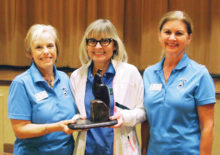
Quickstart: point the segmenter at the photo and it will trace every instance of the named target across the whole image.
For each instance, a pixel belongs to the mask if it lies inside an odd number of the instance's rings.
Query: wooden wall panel
[[[139,63],[139,58],[141,54],[140,48],[141,42],[141,12],[142,8],[141,4],[141,0],[140,1],[132,0],[128,0],[125,7],[124,27],[124,41],[128,55],[128,59],[129,63],[132,63],[138,67]]]
[[[193,37],[192,41],[188,48],[187,47],[186,51],[189,55],[189,56],[199,63],[203,64],[207,64],[206,55],[207,52],[210,44],[206,44],[209,42],[210,32],[210,21],[209,23],[210,15],[210,1],[206,0],[187,0],[183,1],[173,0],[169,0],[169,10],[180,10],[184,11],[189,14],[193,21],[194,26]]]
[[[145,1],[143,0],[142,4],[142,8],[141,19],[142,19],[141,28],[142,32],[141,33],[141,53],[139,59],[139,69],[143,70],[144,69],[150,65],[152,65],[156,63],[161,60],[162,51],[158,38],[158,32],[159,32],[158,28],[158,24],[160,19],[163,15],[163,14],[167,12],[168,8],[168,0],[160,0],[160,2],[155,4],[155,0],[151,0]]]
[[[61,36],[62,47],[61,49],[62,55],[59,56],[57,65],[60,66],[79,67],[80,65],[79,56],[78,51],[82,36],[85,30],[87,22],[86,18],[87,16],[87,11],[86,13],[87,8],[86,1],[74,1],[68,0],[68,3],[63,3],[64,15],[66,19],[64,19],[64,24],[62,30],[58,29]],[[63,16],[59,18],[62,20]]]
[[[209,44],[210,48],[207,50],[208,54],[207,53],[208,59],[208,64],[207,64],[210,70],[210,72],[218,74],[220,74],[220,1],[218,0],[212,0],[211,7],[211,14],[210,18],[211,28],[210,27],[211,32],[208,35],[210,36],[210,40]]]
[[[100,18],[109,19],[115,26],[121,39],[123,40],[124,38],[124,29],[126,29],[126,25],[125,20],[126,14],[125,9],[126,4],[124,4],[128,1],[124,0],[108,0],[102,1],[104,0],[99,0],[100,5],[99,6],[98,11],[99,9],[98,16],[96,17]],[[95,20],[97,19],[93,19],[93,21]],[[131,0],[127,0],[129,1]],[[109,7],[110,6],[112,7]],[[89,18],[88,19],[89,21]]]
[[[0,8],[1,13],[0,17],[0,21],[1,25],[0,30],[1,34],[0,35],[0,50],[1,48],[0,55],[1,59],[0,64],[8,64],[16,66],[16,65],[24,63],[24,64],[28,62],[21,59],[20,60],[21,55],[24,56],[23,48],[23,40],[25,31],[23,27],[24,27],[24,23],[26,22],[26,14],[27,16],[26,9],[26,1],[21,2],[18,6],[15,4],[19,1],[11,0],[5,1],[7,0],[0,2],[1,3]],[[18,23],[20,24],[15,24]]]
[[[105,18],[110,19],[117,29],[121,38],[124,42],[129,55],[129,62],[135,65],[142,70],[160,60],[161,50],[157,35],[157,26],[159,21],[163,14],[170,10],[182,10],[188,13],[193,18],[194,28],[193,39],[186,51],[196,61],[207,66],[211,73],[216,73],[220,74],[220,27],[219,0],[132,0],[67,0],[63,1],[57,0],[0,0],[0,56],[0,65],[27,66],[31,63],[24,55],[23,41],[27,31],[30,26],[37,23],[50,24],[57,28],[60,35],[61,47],[57,65],[59,67],[67,66],[66,67],[76,68],[81,65],[78,56],[78,52],[79,44],[86,28],[93,20],[100,18]]]

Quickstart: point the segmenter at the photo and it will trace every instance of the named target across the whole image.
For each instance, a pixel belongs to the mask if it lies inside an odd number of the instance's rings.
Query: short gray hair
[[[49,32],[53,38],[54,38],[56,47],[57,55],[59,54],[59,40],[58,38],[56,29],[52,26],[50,25],[38,24],[34,24],[36,25],[32,25],[29,29],[25,38],[24,44],[25,48],[25,52],[28,57],[31,57],[31,43],[32,45],[33,41],[38,40],[41,35],[45,32]]]

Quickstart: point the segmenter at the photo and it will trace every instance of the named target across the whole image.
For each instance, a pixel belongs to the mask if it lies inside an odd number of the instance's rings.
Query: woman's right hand
[[[61,132],[62,131],[69,135],[73,133],[71,132],[75,131],[71,129],[68,127],[68,124],[72,123],[76,123],[76,120],[74,119],[70,119],[72,120],[65,120],[58,122],[58,124],[61,128]]]
[[[23,120],[19,120],[11,119],[11,121],[12,127],[16,135],[19,139],[24,139],[28,138],[39,137],[53,132],[62,131],[66,133],[66,134],[70,134],[74,131],[68,127],[68,124],[71,123],[75,123],[77,119],[65,120],[59,122],[48,124],[34,124],[30,121]]]

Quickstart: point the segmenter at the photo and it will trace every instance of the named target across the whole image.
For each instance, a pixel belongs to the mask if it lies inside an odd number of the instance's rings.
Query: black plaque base
[[[111,126],[117,124],[117,120],[111,120],[103,122],[93,122],[89,120],[77,120],[77,122],[75,123],[68,124],[68,127],[71,129],[80,129],[78,130],[87,129],[100,127],[104,127]]]

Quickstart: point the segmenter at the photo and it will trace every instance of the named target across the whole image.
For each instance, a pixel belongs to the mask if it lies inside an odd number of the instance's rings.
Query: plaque
[[[111,120],[109,119],[110,115],[110,95],[108,87],[102,82],[102,78],[101,74],[102,70],[99,69],[96,74],[95,73],[94,80],[92,86],[92,91],[95,98],[95,99],[90,102],[91,120],[80,120],[80,119],[75,123],[68,124],[68,127],[72,129],[86,129],[100,127],[104,127],[111,126],[117,124],[117,120]]]

